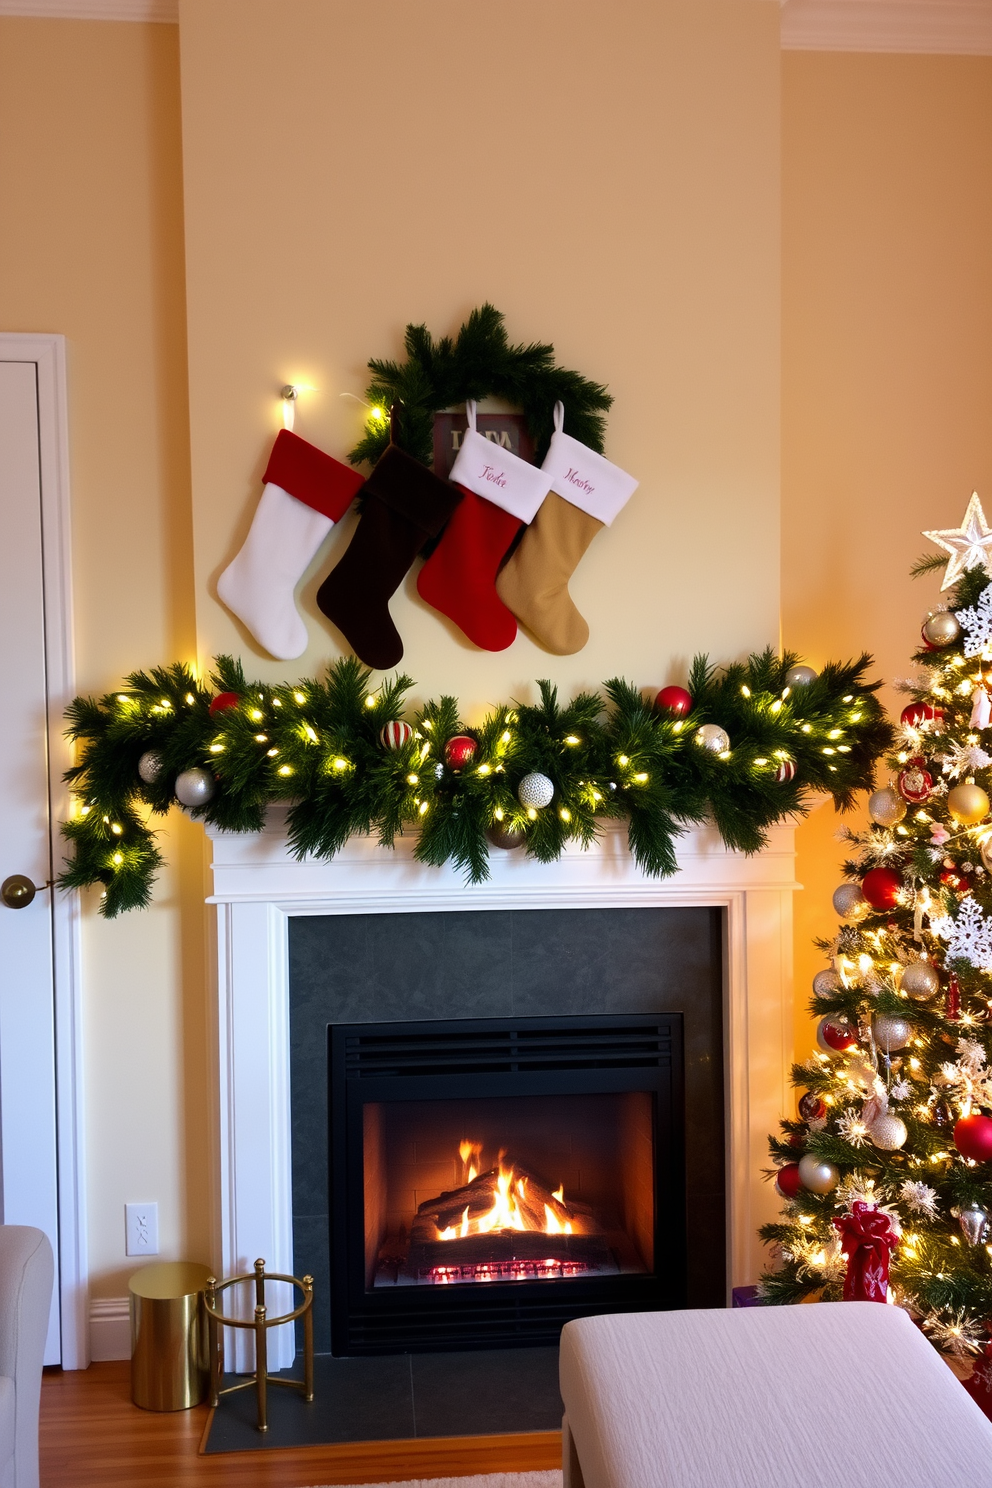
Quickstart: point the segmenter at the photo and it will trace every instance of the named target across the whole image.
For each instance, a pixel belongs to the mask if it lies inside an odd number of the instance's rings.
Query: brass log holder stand
[[[268,1431],[267,1408],[268,1385],[300,1390],[308,1403],[313,1402],[313,1278],[308,1275],[301,1280],[290,1275],[265,1272],[265,1259],[257,1259],[253,1271],[219,1282],[211,1276],[207,1281],[204,1294],[205,1307],[208,1317],[210,1369],[210,1406],[216,1408],[222,1396],[255,1387],[257,1392],[257,1430]],[[294,1322],[301,1317],[304,1321],[304,1377],[302,1381],[279,1378],[267,1372],[267,1329]],[[253,1330],[255,1338],[255,1372],[247,1380],[222,1389],[223,1363],[223,1327],[232,1327]],[[220,1292],[249,1280],[255,1283],[255,1305],[252,1320],[227,1317],[218,1310],[217,1302]],[[294,1311],[274,1318],[268,1318],[265,1300],[265,1281],[286,1282],[303,1292],[303,1301]]]

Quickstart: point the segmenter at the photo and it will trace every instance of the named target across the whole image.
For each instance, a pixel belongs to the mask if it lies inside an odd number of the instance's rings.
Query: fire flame
[[[526,1231],[549,1234],[573,1234],[572,1221],[556,1213],[547,1202],[543,1204],[544,1224],[535,1223],[533,1216],[525,1211],[528,1183],[526,1175],[519,1175],[511,1164],[504,1162],[505,1152],[499,1153],[495,1195],[490,1210],[470,1218],[470,1206],[465,1206],[460,1225],[449,1225],[437,1234],[441,1241],[506,1230]],[[462,1141],[458,1147],[466,1184],[477,1179],[483,1144]],[[561,1206],[565,1207],[563,1184],[552,1195]]]

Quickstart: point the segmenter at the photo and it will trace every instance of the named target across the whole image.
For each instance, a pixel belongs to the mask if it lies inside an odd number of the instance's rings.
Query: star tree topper
[[[992,579],[992,530],[988,527],[978,495],[974,492],[969,502],[962,525],[958,528],[923,532],[923,536],[946,550],[950,555],[940,590],[950,588],[961,576],[964,571],[978,567],[983,567],[988,575]]]

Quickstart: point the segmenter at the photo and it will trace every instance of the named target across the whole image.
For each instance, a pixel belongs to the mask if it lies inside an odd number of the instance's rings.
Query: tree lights
[[[773,1303],[855,1295],[849,1237],[863,1230],[888,1252],[890,1298],[911,1311],[939,1349],[963,1360],[986,1354],[968,1387],[992,1414],[992,1317],[992,1248],[988,1242],[992,1195],[992,883],[984,849],[991,840],[992,749],[986,725],[975,725],[975,694],[991,687],[992,637],[984,623],[992,602],[992,544],[980,509],[968,510],[978,558],[961,570],[950,608],[926,620],[911,701],[902,714],[890,782],[871,795],[867,831],[846,834],[853,851],[833,903],[844,921],[834,939],[820,942],[830,965],[815,978],[811,1009],[818,1018],[818,1053],[792,1071],[801,1095],[797,1120],[786,1120],[771,1147],[786,1204],[781,1222],[764,1227],[763,1237],[773,1245],[774,1267],[761,1279],[764,1298]],[[795,1180],[817,1163],[834,1166],[840,1178],[835,1189]],[[946,532],[941,545],[956,554],[955,532]],[[942,559],[917,566],[921,573],[944,564]],[[844,1255],[835,1252],[838,1233],[845,1237]]]

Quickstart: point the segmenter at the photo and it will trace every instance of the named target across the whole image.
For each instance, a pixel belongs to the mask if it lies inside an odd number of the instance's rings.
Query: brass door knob
[[[24,908],[31,904],[37,893],[41,889],[49,887],[49,885],[36,886],[31,879],[21,874],[15,874],[6,878],[0,885],[0,898],[5,906],[14,909]]]

